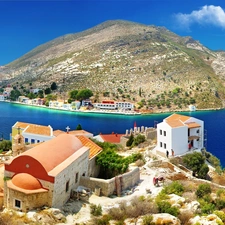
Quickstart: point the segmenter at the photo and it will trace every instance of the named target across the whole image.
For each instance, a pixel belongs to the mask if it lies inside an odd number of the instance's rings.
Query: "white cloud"
[[[186,14],[180,13],[176,14],[175,16],[179,25],[186,29],[189,29],[192,24],[197,23],[203,25],[212,25],[223,28],[225,29],[225,11],[219,6],[215,6],[213,5],[207,6],[208,5],[204,6],[199,10],[197,12],[196,10],[191,12],[190,14]]]

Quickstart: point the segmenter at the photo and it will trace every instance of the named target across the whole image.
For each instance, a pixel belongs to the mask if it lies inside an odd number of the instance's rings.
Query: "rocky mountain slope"
[[[107,97],[116,100],[126,100],[136,102],[142,101],[146,108],[157,105],[151,100],[161,102],[160,107],[171,107],[171,104],[175,104],[177,108],[182,108],[187,106],[190,102],[183,100],[179,103],[172,102],[176,98],[180,99],[191,98],[198,108],[220,108],[224,106],[225,92],[224,93],[225,77],[225,52],[221,51],[219,52],[212,51],[190,37],[181,37],[162,27],[151,26],[125,21],[108,21],[97,26],[80,33],[70,34],[63,36],[37,47],[20,58],[5,66],[0,68],[0,79],[5,80],[14,86],[19,86],[31,83],[34,88],[38,87],[45,88],[50,86],[52,82],[56,82],[58,86],[58,90],[66,92],[74,89],[89,88],[94,92],[96,101],[102,97],[103,93],[107,93]],[[171,101],[167,105],[166,101]]]

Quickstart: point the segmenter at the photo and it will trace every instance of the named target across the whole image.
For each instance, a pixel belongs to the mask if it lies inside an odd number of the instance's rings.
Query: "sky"
[[[80,32],[93,27],[108,20],[126,20],[143,24],[148,25],[162,26],[181,36],[190,36],[212,50],[225,50],[225,0],[35,0],[0,0],[0,66],[5,65],[20,57],[40,45],[66,34]]]

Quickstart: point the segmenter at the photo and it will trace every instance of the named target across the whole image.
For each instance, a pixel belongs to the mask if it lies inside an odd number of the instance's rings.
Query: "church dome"
[[[42,186],[38,179],[37,179],[31,175],[26,173],[18,173],[20,174],[16,174],[12,179],[12,183],[16,186],[23,189],[30,190],[34,190],[42,188]]]

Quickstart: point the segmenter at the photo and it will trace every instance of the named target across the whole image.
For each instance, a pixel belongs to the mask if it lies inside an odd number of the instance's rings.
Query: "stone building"
[[[89,147],[83,145],[81,141],[73,135],[67,134],[62,134],[53,139],[38,145],[35,147],[22,153],[11,160],[5,162],[4,179],[5,177],[4,190],[4,207],[16,209],[25,212],[29,210],[44,206],[59,208],[63,206],[67,202],[70,197],[71,190],[78,187],[81,176],[87,176],[88,172],[89,152]]]

